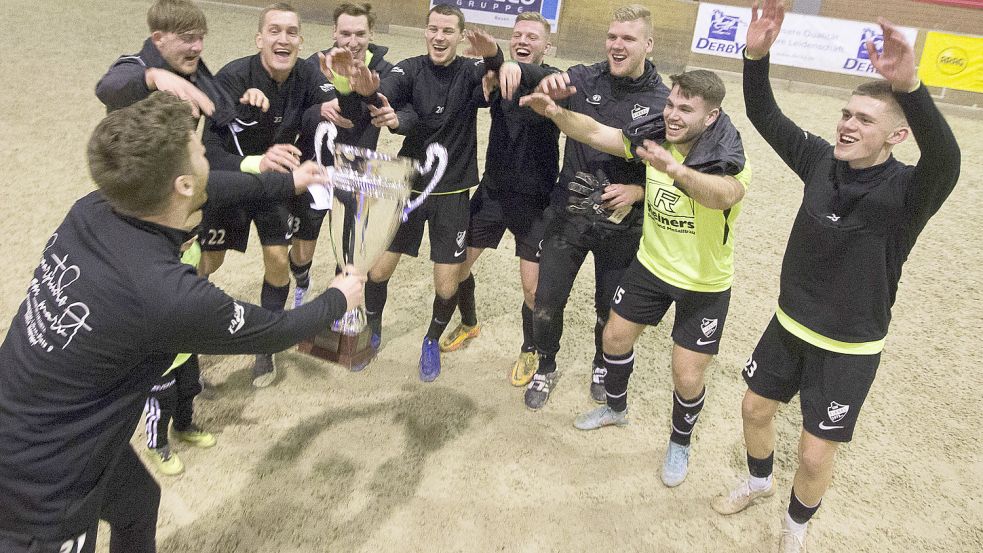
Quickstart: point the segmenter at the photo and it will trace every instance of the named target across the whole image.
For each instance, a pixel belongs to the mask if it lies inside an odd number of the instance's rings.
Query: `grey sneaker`
[[[257,388],[263,388],[272,384],[276,377],[277,372],[274,360],[272,354],[260,354],[255,356],[255,362],[252,371],[253,376],[252,385]]]
[[[800,533],[794,530],[788,528],[784,522],[780,537],[778,551],[780,553],[806,553],[805,541],[806,535],[804,531]]]
[[[690,446],[683,446],[670,441],[664,462],[662,472],[662,481],[668,487],[675,487],[681,484],[685,479],[687,475],[690,450]]]
[[[554,371],[546,374],[535,373],[524,394],[524,400],[526,407],[532,410],[537,410],[543,407],[547,401],[552,390],[559,378],[559,370]]]
[[[770,482],[769,487],[763,490],[753,490],[750,485],[750,479],[745,479],[734,489],[728,493],[715,497],[711,502],[711,507],[718,513],[724,515],[729,515],[737,513],[745,509],[760,498],[765,498],[774,495],[775,491],[774,481]]]
[[[605,378],[607,374],[607,369],[602,366],[594,366],[592,370],[592,380],[590,386],[590,394],[593,400],[598,403],[606,403]]]
[[[574,426],[581,430],[591,430],[611,425],[618,426],[624,426],[628,424],[627,411],[621,412],[616,411],[608,406],[604,405],[577,416],[574,422]]]

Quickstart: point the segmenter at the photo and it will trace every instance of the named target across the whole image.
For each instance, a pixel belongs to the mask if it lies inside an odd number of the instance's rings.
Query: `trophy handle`
[[[437,166],[430,182],[423,192],[407,204],[402,213],[402,222],[406,222],[410,213],[426,200],[426,199],[444,175],[448,162],[446,149],[438,143],[431,143],[427,149],[427,161],[425,165],[421,166],[417,165],[422,175],[428,173],[433,167],[434,160],[437,159]]]
[[[315,149],[315,155],[318,165],[325,166],[322,160],[322,150],[319,146],[324,142],[326,136],[328,151],[334,152],[335,148],[335,140],[338,132],[336,127],[331,121],[323,121],[317,125],[314,139]]]

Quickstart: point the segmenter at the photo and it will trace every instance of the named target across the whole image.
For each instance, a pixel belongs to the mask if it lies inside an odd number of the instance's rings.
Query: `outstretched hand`
[[[562,110],[548,94],[541,92],[535,92],[519,98],[519,106],[528,107],[540,115],[548,118],[552,118]]]
[[[754,59],[765,57],[780,33],[784,17],[784,7],[783,0],[764,0],[761,12],[759,17],[759,4],[756,0],[752,6],[752,19],[748,27],[745,50],[747,57]]]
[[[363,96],[371,96],[378,90],[381,80],[380,76],[375,72],[369,69],[363,62],[354,59],[348,50],[341,48],[335,48],[325,55],[319,51],[318,55],[321,71],[329,80],[333,80],[337,75],[348,79],[351,90]]]
[[[472,28],[465,31],[465,38],[469,41],[469,45],[465,52],[465,55],[482,57],[483,58],[490,58],[495,56],[498,51],[498,46],[493,36],[479,28]]]
[[[899,29],[884,18],[878,18],[878,24],[882,27],[883,37],[883,52],[878,53],[873,42],[868,40],[865,44],[871,63],[878,71],[891,85],[893,90],[901,92],[911,92],[918,88],[920,83],[915,65],[913,49]]]
[[[570,97],[577,91],[576,87],[570,84],[570,78],[568,73],[565,72],[561,73],[553,73],[541,79],[536,91],[544,93],[554,100],[561,100]]]

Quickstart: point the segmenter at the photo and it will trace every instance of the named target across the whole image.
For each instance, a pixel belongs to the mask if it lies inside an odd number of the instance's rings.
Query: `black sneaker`
[[[592,370],[592,378],[590,386],[590,395],[593,400],[598,403],[606,403],[605,378],[607,374],[607,370],[605,367],[595,365]]]
[[[559,371],[554,371],[549,373],[543,374],[537,372],[530,382],[524,395],[524,400],[526,407],[532,410],[537,410],[543,407],[547,401],[551,392],[555,385],[559,377]]]
[[[277,372],[272,354],[260,354],[255,356],[255,363],[252,369],[253,380],[252,385],[257,388],[263,388],[272,384],[276,377]]]

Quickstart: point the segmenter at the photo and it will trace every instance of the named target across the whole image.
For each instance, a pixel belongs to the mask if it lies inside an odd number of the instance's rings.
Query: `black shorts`
[[[546,201],[513,192],[505,192],[491,189],[481,184],[470,201],[470,220],[468,236],[468,246],[476,248],[497,248],[506,230],[510,231],[515,237],[515,255],[524,260],[538,263],[541,252],[544,233],[543,213],[546,206]]]
[[[288,221],[288,226],[293,238],[302,240],[315,241],[318,239],[323,222],[328,210],[319,210],[311,208],[310,203],[314,200],[308,192],[295,197],[290,201]]]
[[[673,342],[688,350],[713,355],[717,354],[729,307],[730,289],[720,292],[696,292],[678,288],[663,281],[654,275],[635,258],[627,269],[611,301],[611,309],[621,317],[631,322],[653,326],[658,325],[672,303],[676,302],[676,313],[672,332]]]
[[[248,205],[232,208],[216,210],[204,209],[199,240],[203,251],[223,251],[231,249],[246,252],[249,236],[249,223],[255,221],[260,242],[264,246],[288,245],[292,236],[289,221],[289,211],[287,203],[279,202],[260,205]]]
[[[839,442],[851,441],[858,416],[875,376],[881,354],[857,355],[832,352],[812,345],[791,334],[773,317],[744,368],[743,375],[750,390],[765,398],[787,403],[799,392],[804,429],[819,438]]]
[[[431,251],[430,259],[435,263],[448,264],[457,264],[466,261],[467,231],[469,219],[469,194],[467,190],[458,193],[431,196],[420,206],[411,213],[407,222],[401,224],[387,251],[417,257],[422,240],[425,222],[428,226]]]

